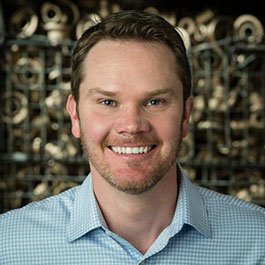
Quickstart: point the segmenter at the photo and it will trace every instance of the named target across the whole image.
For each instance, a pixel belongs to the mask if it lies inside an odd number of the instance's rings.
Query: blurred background
[[[181,31],[187,50],[193,73],[193,92],[195,99],[195,107],[192,117],[189,136],[184,140],[179,159],[190,178],[199,185],[213,189],[225,194],[230,194],[265,207],[265,45],[264,30],[265,18],[261,0],[243,1],[236,0],[232,1],[186,0],[175,1],[135,0],[81,0],[77,1],[65,0],[50,1],[44,0],[0,0],[0,174],[0,213],[61,192],[82,182],[89,171],[87,160],[83,154],[78,141],[72,137],[70,120],[65,108],[66,99],[70,91],[71,63],[71,53],[76,41],[81,35],[83,31],[110,14],[123,9],[138,9],[161,15],[177,29]]]

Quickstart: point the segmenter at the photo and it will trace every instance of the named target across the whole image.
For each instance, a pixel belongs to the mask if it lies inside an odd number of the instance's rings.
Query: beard
[[[98,172],[100,176],[112,186],[119,190],[128,194],[136,195],[147,191],[153,188],[169,171],[176,162],[177,156],[180,150],[181,145],[182,141],[181,134],[181,127],[179,131],[176,136],[175,141],[171,144],[171,148],[162,154],[160,154],[159,160],[154,163],[154,165],[151,165],[152,169],[147,173],[144,171],[146,171],[141,164],[141,161],[137,160],[131,161],[126,164],[131,169],[135,169],[135,171],[146,176],[139,180],[133,176],[125,178],[120,176],[126,173],[113,170],[113,165],[109,165],[104,158],[99,155],[96,151],[96,146],[92,140],[87,138],[80,123],[81,133],[81,140],[82,148],[84,152],[87,156],[89,161],[90,167],[92,167]],[[151,139],[141,139],[134,137],[129,143],[145,142],[149,143]],[[104,144],[104,146],[108,146],[107,141]],[[126,142],[128,145],[128,141]]]

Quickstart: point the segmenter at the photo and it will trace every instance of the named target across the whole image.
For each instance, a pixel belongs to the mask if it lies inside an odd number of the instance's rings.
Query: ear
[[[75,100],[72,94],[70,94],[68,98],[66,106],[67,110],[70,115],[72,126],[72,133],[76,138],[80,138],[81,134],[79,119],[77,109],[77,105]]]
[[[182,138],[186,137],[189,131],[189,125],[190,117],[192,112],[194,99],[192,95],[188,97],[185,103],[185,111],[183,115],[182,128]]]

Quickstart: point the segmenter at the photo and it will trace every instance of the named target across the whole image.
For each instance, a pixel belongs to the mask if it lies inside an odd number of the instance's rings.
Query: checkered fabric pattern
[[[68,265],[80,264],[105,265],[131,265],[142,264],[171,265],[176,264],[181,265],[204,264],[216,265],[223,264],[231,265],[258,264],[265,264],[265,209],[255,205],[244,202],[238,199],[198,187],[191,183],[182,170],[182,175],[180,183],[179,195],[174,217],[171,224],[164,230],[145,254],[143,255],[129,243],[115,234],[109,231],[95,199],[93,192],[91,175],[89,175],[81,186],[76,187],[62,193],[39,202],[35,202],[17,210],[10,211],[0,216],[0,265],[7,265]]]

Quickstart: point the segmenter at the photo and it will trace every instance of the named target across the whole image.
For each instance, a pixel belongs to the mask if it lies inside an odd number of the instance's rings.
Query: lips
[[[149,145],[147,146],[138,146],[134,147],[118,146],[110,146],[110,149],[114,152],[120,154],[136,154],[134,155],[141,154],[145,154],[151,151],[155,146],[153,145]]]

